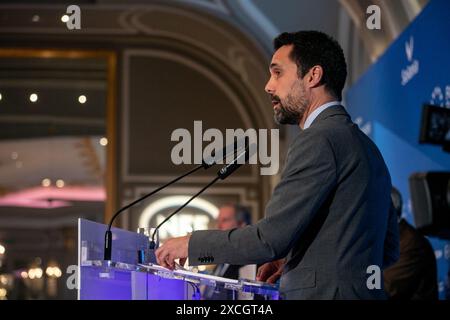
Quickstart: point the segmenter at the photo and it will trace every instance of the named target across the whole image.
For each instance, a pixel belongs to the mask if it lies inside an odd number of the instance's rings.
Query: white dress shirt
[[[331,101],[320,106],[311,113],[307,118],[304,124],[303,130],[309,128],[312,123],[317,117],[321,112],[328,108],[332,106],[339,105],[341,105],[340,101]]]

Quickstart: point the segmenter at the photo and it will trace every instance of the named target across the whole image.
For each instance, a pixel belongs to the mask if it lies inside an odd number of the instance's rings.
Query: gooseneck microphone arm
[[[220,179],[220,176],[217,176],[204,187],[194,195],[180,207],[175,211],[168,216],[157,226],[153,232],[151,239],[150,245],[150,249],[154,249],[155,247],[155,235],[157,231],[163,224],[189,204],[190,202],[202,193],[211,186],[218,180]]]
[[[162,186],[143,196],[117,211],[115,215],[112,217],[108,226],[108,230],[110,230],[113,222],[118,215],[122,212],[131,207],[137,203],[156,193],[174,183],[191,174],[203,167],[203,165],[200,165],[186,173],[181,176],[178,177]]]
[[[117,216],[121,213],[139,202],[169,186],[174,183],[187,176],[193,173],[201,168],[207,169],[211,167],[216,164],[219,159],[225,160],[228,155],[232,152],[236,152],[235,141],[233,143],[223,148],[223,151],[218,155],[202,161],[202,164],[194,168],[188,172],[180,176],[151,192],[134,201],[126,206],[122,208],[114,214],[110,221],[106,233],[105,231],[104,252],[104,260],[111,260],[112,254],[112,235],[111,228],[114,221]],[[248,144],[248,139],[246,138],[244,143]]]
[[[202,193],[220,179],[223,180],[225,179],[240,167],[250,156],[248,140],[246,140],[245,148],[241,151],[239,155],[235,156],[234,160],[230,163],[224,166],[223,166],[221,170],[217,172],[217,177],[216,177],[204,187],[194,195],[180,207],[175,211],[168,216],[157,226],[153,232],[152,237],[151,235],[150,249],[155,249],[155,236],[158,229],[173,216],[183,209],[185,207],[194,199]],[[242,162],[238,161],[243,158],[246,159]]]
[[[104,260],[111,260],[112,252],[112,235],[111,228],[114,221],[117,216],[121,213],[134,205],[139,202],[154,194],[176,182],[185,177],[193,173],[201,168],[205,168],[206,169],[210,167],[210,164],[203,163],[184,174],[176,178],[162,186],[143,196],[117,211],[111,219],[109,223],[108,228],[105,234],[104,258]]]

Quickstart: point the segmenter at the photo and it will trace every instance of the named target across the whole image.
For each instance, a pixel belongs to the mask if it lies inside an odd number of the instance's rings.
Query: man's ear
[[[323,68],[319,65],[315,65],[309,70],[307,76],[308,76],[307,80],[307,85],[311,88],[313,88],[318,86],[322,83],[321,82],[323,75]]]

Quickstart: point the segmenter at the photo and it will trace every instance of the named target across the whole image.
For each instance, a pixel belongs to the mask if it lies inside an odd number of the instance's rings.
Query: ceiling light
[[[65,184],[65,182],[61,179],[60,179],[56,181],[56,186],[59,188],[63,188]]]
[[[108,144],[108,139],[106,137],[102,137],[99,141],[100,145],[105,146]]]
[[[84,104],[87,100],[86,96],[84,95],[80,95],[78,98],[78,100],[80,104]]]
[[[42,186],[45,187],[49,187],[51,184],[51,180],[47,178],[46,178],[42,180]]]
[[[31,95],[30,93],[29,100],[34,103],[35,102],[38,100],[38,95],[36,93],[32,93]]]

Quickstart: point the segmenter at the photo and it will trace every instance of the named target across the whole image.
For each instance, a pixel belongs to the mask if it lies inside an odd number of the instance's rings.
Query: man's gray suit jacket
[[[351,120],[343,106],[336,105],[322,111],[309,128],[301,131],[291,144],[281,178],[266,208],[265,218],[253,225],[228,231],[210,230],[193,232],[189,242],[189,261],[191,265],[228,263],[233,264],[260,264],[286,257],[286,262],[280,283],[281,298],[287,299],[385,299],[382,275],[378,271],[398,260],[399,246],[397,217],[391,207],[391,184],[390,175],[380,152],[374,143]]]

